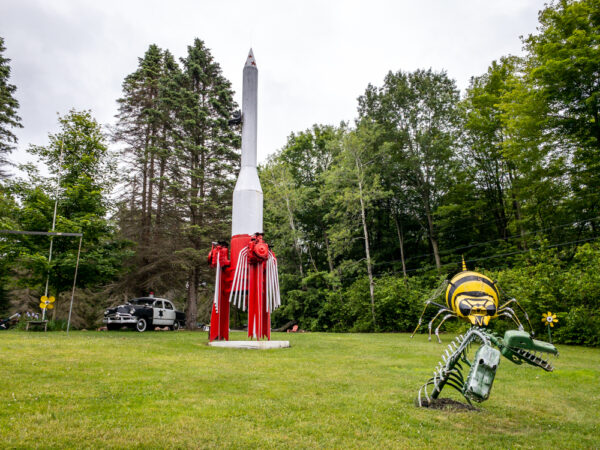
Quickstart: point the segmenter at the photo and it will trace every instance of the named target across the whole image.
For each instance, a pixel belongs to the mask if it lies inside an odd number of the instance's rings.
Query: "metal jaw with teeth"
[[[548,354],[558,356],[558,351],[554,345],[541,341],[533,339],[529,333],[521,330],[508,330],[503,338],[484,328],[473,326],[464,334],[459,336],[449,344],[435,370],[433,376],[419,389],[416,404],[421,407],[430,405],[433,400],[437,399],[443,388],[448,385],[460,392],[470,405],[472,401],[480,402],[488,400],[501,355],[518,365],[525,363],[541,368],[546,371],[553,371],[553,365],[541,355]],[[469,359],[470,348],[478,342],[480,345],[474,355]],[[463,373],[468,365],[469,369],[466,378]]]
[[[553,365],[545,358],[545,355],[551,355],[558,356],[558,351],[555,346],[549,343],[531,338],[529,334],[523,331],[513,330],[508,330],[505,334],[503,339],[497,341],[497,344],[501,351],[503,356],[517,364],[521,364],[524,362],[550,372],[554,369]]]

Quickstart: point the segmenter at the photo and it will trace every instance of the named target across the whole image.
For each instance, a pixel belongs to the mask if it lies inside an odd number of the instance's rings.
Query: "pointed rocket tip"
[[[249,66],[256,67],[256,63],[252,49],[250,49],[248,53],[248,56],[246,61],[245,66]]]

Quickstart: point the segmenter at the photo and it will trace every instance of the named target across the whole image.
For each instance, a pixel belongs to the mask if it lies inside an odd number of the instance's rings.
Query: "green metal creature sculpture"
[[[500,306],[500,291],[496,283],[484,275],[473,271],[468,271],[463,259],[463,271],[454,276],[449,282],[444,282],[426,303],[412,338],[422,323],[422,319],[428,306],[432,304],[440,308],[428,325],[430,341],[433,323],[441,314],[446,313],[435,330],[435,334],[440,344],[439,331],[440,327],[447,319],[456,318],[469,322],[472,326],[468,331],[451,342],[434,371],[434,375],[419,389],[417,400],[418,406],[429,406],[433,400],[437,399],[443,388],[448,385],[459,391],[471,405],[472,401],[481,402],[489,398],[491,389],[500,360],[501,355],[516,364],[528,364],[541,368],[546,371],[553,371],[553,366],[543,355],[548,354],[558,356],[558,351],[554,345],[533,338],[533,329],[526,312],[513,297]],[[501,337],[486,328],[491,319],[506,317],[517,323],[518,330],[509,330]],[[522,311],[532,333],[525,332],[516,313],[510,306],[514,304]],[[432,300],[440,294],[445,287],[446,306],[437,303]],[[476,344],[480,344],[473,356],[469,357],[471,348]],[[463,373],[469,368],[466,377]]]

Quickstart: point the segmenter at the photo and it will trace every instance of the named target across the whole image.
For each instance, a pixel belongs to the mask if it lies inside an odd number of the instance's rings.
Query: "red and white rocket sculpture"
[[[229,340],[229,315],[230,303],[248,313],[248,336],[257,339],[265,338],[270,340],[270,314],[281,304],[280,297],[277,264],[276,258],[263,238],[263,195],[257,171],[257,100],[258,72],[252,49],[250,51],[243,70],[242,105],[242,139],[241,168],[233,194],[232,223],[232,234],[229,257],[226,243],[214,244],[208,256],[208,263],[216,269],[216,278],[214,300],[211,317],[210,340]]]

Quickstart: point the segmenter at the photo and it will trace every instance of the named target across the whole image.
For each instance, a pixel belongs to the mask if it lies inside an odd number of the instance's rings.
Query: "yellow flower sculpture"
[[[548,313],[544,313],[542,318],[542,322],[550,326],[550,327],[554,327],[554,323],[558,322],[557,316],[550,312],[546,312]]]

